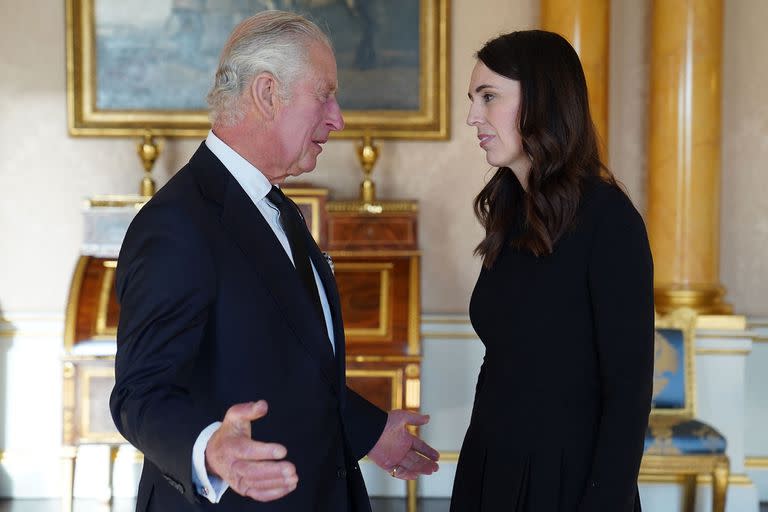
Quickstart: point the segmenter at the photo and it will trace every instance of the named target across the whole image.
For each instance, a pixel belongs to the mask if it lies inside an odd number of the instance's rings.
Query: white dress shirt
[[[215,135],[210,130],[205,142],[208,148],[223,164],[243,189],[265,219],[293,264],[293,257],[288,240],[279,218],[279,209],[266,198],[272,186],[266,177],[254,166],[246,160]],[[193,482],[196,486],[198,494],[205,497],[212,503],[218,503],[228,486],[222,479],[208,474],[205,468],[205,449],[210,438],[220,426],[222,422],[214,422],[201,432],[193,446]],[[323,284],[312,261],[310,261],[319,294],[327,332],[335,354],[335,341],[329,304]],[[260,397],[253,397],[254,402]]]

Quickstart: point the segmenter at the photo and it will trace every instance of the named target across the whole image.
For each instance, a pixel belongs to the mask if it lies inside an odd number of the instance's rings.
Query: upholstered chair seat
[[[662,455],[725,454],[726,446],[726,440],[716,429],[705,423],[694,419],[655,417],[650,422],[645,438],[644,453],[652,455]]]

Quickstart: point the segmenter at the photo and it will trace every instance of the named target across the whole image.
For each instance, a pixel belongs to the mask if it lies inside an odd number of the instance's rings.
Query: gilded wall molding
[[[749,318],[747,322],[749,330],[755,333],[755,336],[753,338],[753,342],[760,343],[768,343],[768,317],[757,317],[755,318]]]
[[[683,484],[685,480],[685,476],[679,475],[641,475],[637,478],[639,483],[674,483]],[[749,487],[755,484],[746,474],[733,474],[729,476],[728,483],[729,486],[742,486]],[[696,479],[697,485],[711,485],[712,479],[711,474],[699,474]]]
[[[746,456],[745,459],[745,467],[751,469],[764,470],[768,470],[768,456]]]

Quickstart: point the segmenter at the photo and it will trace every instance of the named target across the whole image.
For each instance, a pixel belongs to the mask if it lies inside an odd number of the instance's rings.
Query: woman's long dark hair
[[[511,32],[487,42],[476,57],[495,73],[520,82],[521,88],[519,120],[510,119],[510,123],[518,123],[523,149],[532,161],[526,192],[509,167],[500,167],[474,201],[475,213],[486,231],[486,238],[475,248],[475,254],[482,255],[484,266],[490,267],[499,255],[505,243],[529,250],[536,256],[551,254],[555,243],[573,226],[582,194],[582,184],[587,177],[595,176],[615,185],[616,181],[600,159],[596,132],[590,115],[585,76],[577,54],[568,41],[558,34],[537,30]],[[508,235],[518,222],[516,234],[511,240]]]

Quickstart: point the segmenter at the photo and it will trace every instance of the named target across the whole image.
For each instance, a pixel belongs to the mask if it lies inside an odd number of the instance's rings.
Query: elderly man
[[[253,16],[236,27],[223,51],[209,99],[213,128],[192,158],[138,213],[124,240],[117,268],[117,293],[121,304],[115,386],[109,404],[120,432],[146,456],[136,504],[139,511],[185,511],[215,509],[225,511],[371,511],[357,460],[365,455],[398,478],[408,479],[437,470],[438,452],[407,432],[406,424],[424,425],[429,418],[404,411],[383,412],[345,386],[344,338],[339,299],[331,271],[306,228],[295,205],[275,186],[288,177],[312,171],[330,132],[343,129],[343,119],[336,98],[337,76],[335,59],[327,38],[314,24],[294,14],[272,11]]]

